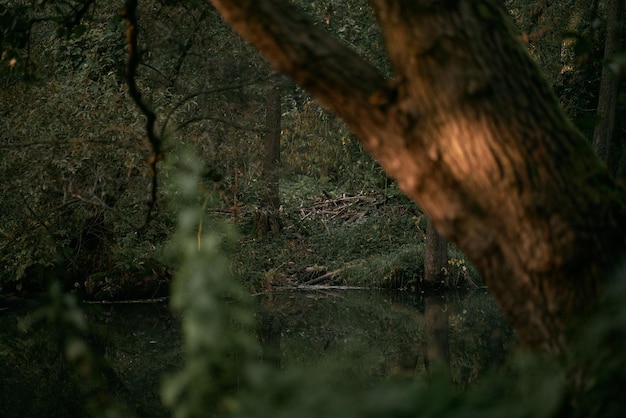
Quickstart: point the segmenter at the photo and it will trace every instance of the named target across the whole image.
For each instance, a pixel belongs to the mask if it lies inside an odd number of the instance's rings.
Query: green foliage
[[[127,281],[133,275],[142,278],[153,270],[144,268],[158,258],[160,245],[172,229],[174,214],[166,208],[168,199],[176,198],[173,190],[161,190],[157,216],[152,224],[140,231],[149,195],[150,173],[144,162],[142,118],[125,94],[123,77],[125,46],[122,22],[114,5],[94,3],[84,11],[72,3],[43,2],[40,10],[2,9],[4,18],[13,23],[20,15],[31,26],[26,41],[31,79],[15,71],[0,95],[2,138],[0,164],[0,262],[0,286],[4,291],[23,290],[41,291],[55,277],[63,281],[65,287],[114,298],[115,294],[92,290],[112,287],[105,281]],[[259,209],[263,127],[266,83],[271,71],[251,47],[242,42],[206,3],[140,1],[140,47],[143,53],[137,80],[145,98],[157,112],[157,125],[168,152],[176,147],[167,137],[194,148],[208,171],[219,173],[219,184],[205,183],[221,193],[215,210],[231,210],[236,202],[249,217],[239,224],[245,234],[255,235],[258,228],[250,220]],[[387,188],[388,180],[379,166],[368,156],[339,120],[310,101],[299,89],[286,87],[283,106],[282,163],[283,199],[295,202],[295,195],[307,195],[307,187],[291,181],[296,174],[317,180],[316,190],[376,193]],[[370,8],[362,1],[336,3],[331,11],[319,4],[303,4],[321,24],[329,11],[332,22],[327,28],[385,69],[385,56]],[[370,234],[365,226],[337,230],[338,245],[311,258],[314,265],[345,247],[350,250],[340,262],[361,259],[387,226],[381,217]],[[320,225],[326,230],[334,223],[310,224],[296,220],[300,201],[289,207],[296,213],[284,213],[304,232]],[[266,262],[242,268],[265,267],[243,276],[257,282],[272,266]],[[360,236],[369,242],[359,254],[356,238]],[[316,246],[334,237],[316,233]],[[258,241],[253,243],[260,258],[265,250]],[[5,36],[3,46],[20,46]],[[18,24],[6,34],[20,35]],[[51,20],[36,20],[39,12]],[[286,256],[288,248],[275,248]]]
[[[366,0],[335,0],[331,2],[314,2],[298,0],[294,2],[311,17],[314,22],[324,26],[331,33],[367,60],[378,67],[384,74],[390,74],[391,71],[383,40],[372,9]]]
[[[285,127],[282,132],[281,161],[284,166],[284,179],[289,180],[295,175],[301,175],[319,178],[321,182],[328,181],[332,184],[341,185],[348,188],[359,188],[366,190],[377,188],[385,184],[386,176],[384,172],[371,156],[362,149],[357,138],[352,135],[337,117],[325,111],[313,101],[304,105],[302,110],[289,112],[284,118]]]
[[[178,268],[175,280],[172,285],[171,302],[172,308],[183,315],[182,325],[187,366],[181,372],[167,379],[162,390],[164,403],[173,409],[175,417],[198,417],[219,411],[228,411],[235,407],[232,396],[242,383],[242,368],[245,370],[256,352],[256,347],[250,335],[252,316],[245,306],[249,303],[242,288],[230,278],[228,262],[221,249],[221,243],[229,237],[229,232],[218,223],[206,216],[206,206],[211,196],[201,192],[199,185],[203,167],[191,154],[182,155],[176,162],[180,174],[176,178],[177,201],[179,205],[178,225],[169,247],[168,256],[178,260]]]
[[[2,70],[9,73],[0,98],[2,138],[0,164],[0,263],[0,290],[42,291],[55,276],[69,288],[77,287],[90,294],[87,283],[100,282],[100,277],[128,277],[132,271],[142,278],[152,270],[145,268],[157,257],[160,244],[172,229],[172,219],[161,204],[154,222],[141,230],[149,194],[150,175],[143,156],[143,129],[140,116],[124,91],[125,40],[122,22],[115,4],[73,2],[43,2],[32,9],[3,5],[0,14],[7,24],[0,42],[3,52]],[[158,112],[157,126],[164,138],[176,131],[183,133],[181,142],[193,145],[208,165],[222,173],[228,197],[245,192],[251,203],[257,196],[259,120],[254,111],[260,106],[264,67],[260,58],[231,31],[208,4],[197,3],[191,10],[188,2],[155,2],[141,2],[140,47],[143,51],[138,81],[143,94]],[[217,65],[209,64],[201,55],[219,53]],[[29,78],[16,69],[26,61],[30,61]],[[14,53],[20,57],[14,69],[6,67]],[[170,196],[162,192],[158,198],[165,203]],[[23,36],[23,42],[14,41],[10,36]],[[234,172],[239,176],[238,185],[233,184]],[[189,40],[181,44],[176,39]]]
[[[423,260],[424,246],[422,242],[419,244],[405,244],[394,250],[381,254],[370,256],[365,259],[363,263],[349,268],[347,271],[344,279],[347,283],[369,287],[373,286],[377,287],[404,290],[416,291],[421,277],[423,277]]]
[[[281,183],[283,233],[279,236],[254,235],[254,219],[244,213],[240,221],[239,228],[243,235],[238,251],[232,254],[236,276],[258,290],[270,285],[284,285],[304,281],[317,271],[317,276],[341,268],[340,273],[327,283],[373,288],[418,289],[423,276],[423,253],[427,217],[392,184],[382,191],[373,187],[369,192],[335,185],[328,179],[320,181],[308,176],[295,176]],[[450,246],[450,263],[446,270],[447,285],[451,287],[482,286],[482,280],[475,269],[455,247]]]
[[[29,11],[27,6],[23,5],[8,5],[2,4],[0,7],[0,75],[9,79],[14,71],[21,73],[25,70],[26,65],[23,59],[23,51],[26,47],[28,43],[29,32],[31,24],[29,20]]]
[[[72,285],[76,275],[85,276],[112,267],[111,252],[129,234],[134,234],[143,216],[144,180],[136,166],[141,166],[141,156],[124,132],[96,114],[96,108],[113,119],[128,108],[122,97],[111,88],[120,88],[112,75],[108,88],[88,79],[79,84],[67,79],[29,85],[17,85],[4,91],[3,100],[13,101],[2,120],[6,140],[0,162],[2,172],[0,230],[5,239],[0,242],[0,258],[4,267],[0,273],[0,286],[22,281],[34,283],[49,280],[39,274],[42,270],[57,270],[59,278]]]
[[[595,3],[584,3],[572,0],[549,2],[518,0],[506,0],[506,6],[512,15],[531,56],[557,95],[563,109],[585,135],[591,139],[594,128],[598,121],[596,113],[598,92],[603,61],[605,25],[604,7]]]
[[[12,73],[12,79],[7,78],[0,98],[2,138],[0,164],[0,265],[0,288],[4,291],[22,290],[41,292],[55,279],[61,280],[65,288],[84,287],[85,279],[94,274],[131,267],[135,268],[156,255],[156,246],[162,239],[163,229],[154,228],[142,237],[137,237],[137,231],[144,217],[147,179],[135,109],[125,97],[121,78],[124,61],[124,42],[122,26],[114,5],[104,5],[83,16],[82,23],[63,25],[67,13],[74,17],[79,9],[66,9],[67,3],[54,9],[41,4],[42,10],[30,10],[22,17],[29,21],[29,61],[44,64],[32,69],[33,78],[20,77],[18,72]],[[46,19],[35,18],[39,11]],[[61,23],[61,32],[52,22]]]

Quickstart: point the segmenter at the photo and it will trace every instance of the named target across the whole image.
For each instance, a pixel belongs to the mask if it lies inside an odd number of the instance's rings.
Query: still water
[[[382,379],[411,379],[425,372],[433,362],[445,365],[460,388],[472,383],[490,366],[497,366],[516,342],[512,332],[491,298],[483,291],[425,297],[402,292],[360,290],[318,289],[302,291],[281,291],[255,296],[258,339],[263,350],[262,359],[281,368],[295,367],[333,370],[332,378],[361,382],[366,386]],[[158,400],[161,377],[182,367],[183,359],[179,321],[170,313],[166,303],[137,304],[94,304],[82,306],[90,328],[87,339],[94,350],[106,360],[107,375],[142,416],[169,416]],[[64,350],[58,340],[60,331],[38,327],[25,334],[18,330],[18,323],[28,312],[0,312],[0,417],[61,417],[82,416],[84,388],[73,367],[66,362]]]

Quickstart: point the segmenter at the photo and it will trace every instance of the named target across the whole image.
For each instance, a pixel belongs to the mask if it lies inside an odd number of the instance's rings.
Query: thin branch
[[[235,90],[240,88],[249,86],[257,84],[261,82],[265,82],[271,78],[269,77],[263,77],[265,78],[254,79],[247,82],[233,85],[223,86],[208,90],[192,93],[184,97],[178,101],[168,113],[163,124],[161,131],[161,135],[163,135],[171,119],[180,108],[187,102],[201,96],[206,96],[222,92]]]
[[[179,129],[193,124],[205,121],[209,121],[224,125],[233,128],[237,129],[241,131],[252,132],[259,134],[264,134],[268,131],[264,128],[254,128],[245,126],[232,121],[227,119],[215,117],[207,116],[202,117],[197,117],[189,119],[180,124]]]
[[[143,62],[142,62],[138,65],[141,65],[153,71],[160,76],[163,80],[169,84],[171,84],[171,82],[167,76],[160,70],[154,66],[150,64]]]
[[[126,76],[129,94],[135,103],[146,118],[146,132],[149,143],[150,155],[147,161],[150,168],[152,180],[151,193],[151,197],[148,205],[148,209],[144,226],[148,224],[151,218],[153,209],[156,203],[158,183],[157,178],[157,163],[162,159],[161,140],[155,131],[156,115],[145,102],[139,89],[136,82],[137,69],[140,62],[140,56],[138,48],[138,33],[137,12],[138,0],[127,0],[124,7],[123,15],[126,25],[127,50],[129,56],[127,66],[127,76]]]

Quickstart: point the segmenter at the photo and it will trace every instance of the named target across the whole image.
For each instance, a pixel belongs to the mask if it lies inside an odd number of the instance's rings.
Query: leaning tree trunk
[[[212,0],[225,19],[276,66],[310,92],[316,99],[340,116],[406,194],[423,208],[440,233],[457,244],[479,268],[490,289],[526,345],[561,353],[569,341],[567,326],[595,302],[602,279],[625,251],[626,214],[622,190],[617,188],[587,142],[565,117],[555,98],[519,42],[504,11],[494,0],[463,0],[447,1],[415,0],[372,0],[396,76],[387,82],[377,69],[313,24],[288,2],[273,0]]]

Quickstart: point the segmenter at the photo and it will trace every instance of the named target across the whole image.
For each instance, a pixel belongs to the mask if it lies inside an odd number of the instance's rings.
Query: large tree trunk
[[[399,186],[426,211],[439,232],[457,244],[479,268],[490,289],[525,344],[552,352],[561,352],[569,341],[566,330],[571,320],[587,310],[597,298],[601,280],[624,252],[626,215],[622,191],[617,188],[587,142],[562,113],[555,98],[519,42],[503,9],[493,0],[417,0],[372,0],[396,76],[393,81],[386,81],[378,70],[314,25],[292,5],[274,0],[211,0],[227,21],[268,58],[278,69],[286,73],[332,111],[338,113]]]

